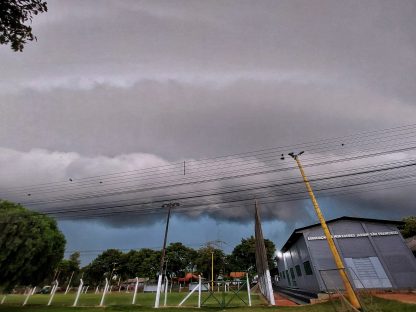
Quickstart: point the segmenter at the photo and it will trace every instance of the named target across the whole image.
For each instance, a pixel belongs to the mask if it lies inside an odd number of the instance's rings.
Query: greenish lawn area
[[[133,293],[123,293],[114,292],[106,294],[105,301],[105,306],[131,306]],[[97,307],[101,300],[102,294],[94,294],[82,294],[79,299],[78,303],[78,307]],[[152,308],[154,305],[155,297],[155,293],[137,293],[136,302],[135,306],[142,309],[147,308]],[[66,306],[70,307],[74,303],[75,297],[75,293],[68,293],[67,295],[63,294],[56,294],[51,305],[52,306]],[[204,306],[212,307],[219,306],[219,302],[223,302],[222,293],[214,293],[215,297],[208,297],[208,293],[203,292],[201,302],[205,301]],[[29,298],[27,306],[34,307],[39,305],[46,306],[51,295],[37,294]],[[174,292],[168,294],[167,301],[167,306],[176,307],[188,294],[188,292],[182,292],[180,293]],[[3,306],[21,306],[25,299],[25,295],[7,295],[6,299]],[[246,304],[236,296],[232,297],[232,293],[228,293],[223,300],[226,302],[231,301],[227,306],[234,307],[246,306]],[[196,292],[182,305],[185,307],[197,307],[198,297]],[[265,305],[264,300],[257,294],[252,294],[252,305]],[[238,295],[246,302],[248,302],[247,292],[240,292]],[[161,294],[160,305],[163,306],[164,302],[164,294]],[[0,311],[2,311],[1,306],[0,304]],[[0,294],[0,301],[2,297]]]
[[[74,292],[67,295],[59,294],[55,296],[53,304],[49,307],[45,306],[49,299],[49,295],[35,295],[30,298],[28,304],[24,307],[20,306],[24,300],[24,295],[8,295],[4,304],[0,306],[0,312],[16,312],[20,311],[35,312],[66,312],[75,310],[92,312],[113,311],[135,311],[146,312],[155,311],[153,308],[155,294],[147,293],[138,293],[135,306],[131,306],[132,294],[118,293],[109,294],[106,298],[106,307],[98,307],[101,297],[100,295],[90,294],[82,294],[79,301],[79,307],[75,308],[71,307],[75,296]],[[252,297],[253,307],[248,307],[240,300],[234,297],[226,311],[233,312],[266,312],[281,311],[304,312],[339,312],[340,310],[335,308],[336,304],[327,302],[327,303],[311,305],[291,307],[268,307],[259,295],[253,293]],[[416,305],[401,303],[397,301],[373,298],[375,305],[371,311],[384,312],[416,312]],[[196,308],[197,302],[197,296],[195,293],[185,305],[185,311],[205,311],[209,312],[220,311],[224,311],[215,300],[211,299],[207,301],[207,305],[200,309]],[[178,312],[177,304],[185,297],[187,293],[170,293],[168,299],[168,307],[161,309],[165,312]],[[241,293],[241,297],[246,300],[248,295]],[[231,298],[229,294],[224,300],[228,300]],[[218,294],[218,299],[221,300],[221,294]],[[162,306],[164,297],[162,295],[161,302]],[[203,293],[203,301],[207,294]]]

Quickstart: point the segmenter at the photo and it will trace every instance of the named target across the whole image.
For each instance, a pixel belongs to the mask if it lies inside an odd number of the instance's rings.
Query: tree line
[[[66,241],[64,236],[59,230],[55,220],[43,214],[28,210],[18,204],[0,200],[0,291],[9,291],[17,286],[30,286],[50,284],[53,280],[58,279],[61,285],[67,285],[71,279],[72,285],[78,285],[81,276],[86,283],[97,285],[103,282],[106,277],[110,279],[116,277],[122,280],[136,277],[146,277],[150,279],[155,279],[158,273],[161,255],[161,251],[144,248],[139,250],[132,250],[125,253],[116,249],[108,249],[96,257],[91,263],[84,267],[80,268],[80,252],[75,252],[67,259],[63,259]],[[182,277],[188,272],[201,274],[205,278],[211,279],[211,255],[214,254],[214,278],[232,272],[247,271],[251,274],[255,274],[255,241],[253,236],[243,239],[227,256],[221,249],[210,246],[201,247],[197,250],[186,246],[179,242],[172,243],[167,246],[165,269],[169,278]],[[404,223],[399,228],[404,238],[416,236],[416,217],[408,217],[403,219]],[[269,240],[265,238],[265,243],[270,270],[275,269],[274,255],[276,246]]]
[[[255,240],[253,236],[240,241],[240,242],[229,255],[225,254],[223,250],[212,246],[207,246],[195,249],[186,246],[179,242],[172,243],[166,247],[166,252],[164,268],[164,273],[170,278],[176,278],[183,277],[188,273],[200,274],[206,278],[211,279],[211,268],[212,254],[214,259],[214,279],[226,276],[231,272],[248,272],[255,275]],[[61,282],[67,283],[74,274],[71,272],[75,272],[75,277],[71,281],[76,282],[82,276],[85,283],[93,285],[100,285],[106,278],[110,280],[119,280],[123,281],[129,278],[140,277],[148,278],[154,281],[159,273],[160,265],[161,251],[145,248],[137,250],[131,250],[125,253],[116,249],[109,249],[103,252],[99,255],[89,264],[83,268],[79,268],[79,253],[75,253],[71,255],[69,260],[63,260],[58,267]],[[265,242],[270,268],[275,268],[275,263],[273,257],[275,250],[275,245],[271,241],[266,239]]]

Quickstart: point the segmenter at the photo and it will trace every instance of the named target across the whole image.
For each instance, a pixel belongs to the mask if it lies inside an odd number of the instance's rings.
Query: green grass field
[[[48,307],[46,305],[49,299],[49,295],[35,295],[30,298],[26,306],[22,306],[25,296],[21,295],[8,295],[3,305],[0,305],[0,311],[9,312],[25,311],[30,312],[32,311],[37,312],[45,311],[50,312],[64,312],[77,310],[82,311],[94,312],[103,311],[139,311],[144,312],[154,310],[153,308],[155,295],[150,293],[138,293],[135,306],[131,305],[132,294],[120,293],[112,293],[107,295],[105,303],[105,307],[98,307],[101,297],[100,295],[90,294],[82,294],[77,308],[71,307],[75,297],[75,293],[70,293],[66,295],[62,294],[56,294],[52,305]],[[333,303],[327,303],[303,306],[289,307],[268,307],[264,300],[258,294],[253,294],[252,299],[253,307],[246,306],[240,299],[234,298],[226,309],[231,312],[235,312],[239,311],[246,312],[286,311],[299,312],[327,312],[342,311]],[[393,301],[374,298],[375,305],[371,311],[384,312],[416,312],[416,305],[406,304]],[[215,300],[211,298],[201,309],[196,308],[197,304],[197,296],[195,293],[184,305],[185,311],[190,311],[194,310],[219,311],[223,310]],[[178,311],[177,304],[185,297],[187,293],[175,293],[169,294],[167,303],[168,307],[162,309],[167,312]],[[247,295],[242,292],[241,297],[246,301]],[[228,294],[224,301],[231,299],[230,293]],[[207,294],[203,294],[203,301],[207,296]],[[221,294],[218,294],[218,300],[221,300]],[[162,307],[164,298],[162,295],[161,302]]]

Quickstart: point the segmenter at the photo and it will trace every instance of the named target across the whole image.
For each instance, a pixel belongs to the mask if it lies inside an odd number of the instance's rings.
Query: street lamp
[[[314,194],[309,182],[304,171],[298,156],[303,155],[304,151],[302,151],[297,154],[292,152],[287,154],[295,160],[302,176],[304,182],[307,190],[312,202],[316,213],[320,222],[331,252],[347,293],[351,305],[358,309],[362,308],[361,307],[360,303],[348,277],[345,271],[345,268],[342,261],[325,220]],[[281,159],[284,159],[283,153]]]

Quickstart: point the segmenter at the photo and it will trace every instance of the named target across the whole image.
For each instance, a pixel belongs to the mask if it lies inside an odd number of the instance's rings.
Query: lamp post
[[[171,203],[164,204],[163,203],[162,208],[168,208],[168,212],[165,230],[164,239],[161,258],[160,265],[158,283],[156,295],[155,305],[155,309],[159,307],[159,303],[161,287],[163,271],[164,261],[165,256],[166,252],[166,244],[169,225],[171,210],[174,207],[176,207],[180,205],[179,203],[175,202],[169,202]]]
[[[338,269],[350,302],[353,307],[359,309],[361,308],[358,298],[345,271],[345,268],[342,261],[339,253],[336,247],[330,232],[320,208],[314,194],[309,182],[304,171],[298,156],[303,155],[304,151],[300,151],[297,155],[292,152],[287,155],[291,156],[295,160],[302,176],[304,182],[307,190],[310,197],[324,233],[337,268]],[[281,159],[284,159],[283,153]]]

